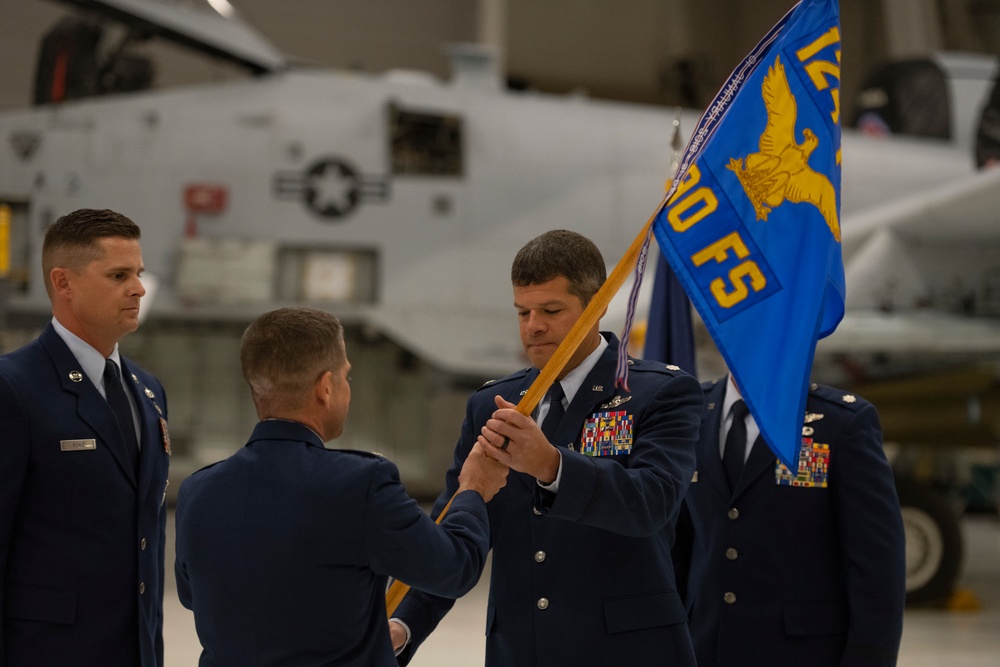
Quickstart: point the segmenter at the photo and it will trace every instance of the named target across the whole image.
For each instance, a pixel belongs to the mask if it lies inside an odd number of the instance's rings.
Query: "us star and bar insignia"
[[[828,444],[816,443],[813,439],[803,437],[799,455],[797,473],[793,476],[791,472],[779,459],[776,463],[775,475],[776,485],[809,488],[828,488],[828,477],[830,449]]]
[[[629,454],[632,444],[633,416],[625,411],[597,412],[585,420],[581,440],[580,453],[593,457]]]

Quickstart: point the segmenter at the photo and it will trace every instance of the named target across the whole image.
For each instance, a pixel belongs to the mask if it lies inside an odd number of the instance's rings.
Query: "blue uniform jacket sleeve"
[[[405,492],[399,479],[397,467],[388,461],[381,461],[370,481],[369,502],[365,511],[365,538],[374,571],[395,577],[412,586],[441,595],[459,597],[475,586],[483,570],[489,543],[489,524],[485,503],[480,495],[473,491],[466,491],[457,496],[448,514],[440,525],[436,525]]]
[[[19,397],[3,373],[3,360],[0,360],[0,610],[4,609],[5,599],[4,583],[14,519],[16,516],[22,487],[27,470],[29,452],[27,420]],[[4,665],[5,646],[3,625],[0,625],[0,667]]]
[[[899,503],[891,470],[883,449],[881,430],[876,409],[870,404],[866,404],[853,415],[831,460],[831,469],[836,466],[837,484],[830,487],[834,497],[837,526],[845,566],[849,619],[848,634],[841,663],[844,667],[863,665],[894,665],[900,644],[905,596],[905,539]]]
[[[420,590],[415,586],[405,597],[393,616],[406,622],[411,631],[411,641],[398,657],[399,664],[404,666],[408,664],[417,649],[427,638],[454,605],[454,598],[438,596]],[[446,473],[446,486],[435,502],[430,515],[435,521],[458,488],[458,476],[466,458],[476,440],[473,425],[473,397],[467,403],[467,411],[459,441],[455,449],[453,464]],[[454,505],[449,511],[449,516],[454,509]]]

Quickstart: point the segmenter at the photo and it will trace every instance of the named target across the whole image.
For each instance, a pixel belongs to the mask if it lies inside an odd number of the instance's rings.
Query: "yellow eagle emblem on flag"
[[[768,213],[786,201],[813,204],[822,214],[836,241],[840,243],[841,237],[836,207],[836,191],[828,177],[810,168],[808,164],[809,157],[819,144],[817,135],[808,127],[803,130],[804,141],[800,144],[795,141],[795,126],[797,114],[796,100],[791,91],[779,56],[763,80],[762,95],[768,115],[767,125],[759,140],[760,152],[751,154],[744,158],[732,158],[727,168],[735,173],[754,207],[758,220],[767,220]]]

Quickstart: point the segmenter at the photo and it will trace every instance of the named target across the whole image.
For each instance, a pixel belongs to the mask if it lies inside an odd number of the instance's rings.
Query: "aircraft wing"
[[[844,223],[845,244],[868,238],[873,232],[887,229],[928,240],[937,239],[1000,239],[1000,228],[997,217],[1000,206],[1000,168],[966,175],[960,180],[948,181],[920,192],[908,195],[905,199],[894,201],[847,218]]]
[[[898,314],[848,311],[834,333],[818,342],[817,354],[858,354],[887,352],[925,356],[938,355],[952,355],[967,356],[1000,354],[1000,320],[973,318],[938,312],[914,312]]]
[[[248,69],[257,74],[263,74],[281,70],[287,67],[287,58],[252,28],[236,16],[224,17],[218,14],[190,9],[152,0],[57,0],[120,21],[127,25],[212,56],[228,60]]]
[[[848,312],[869,310],[890,313],[931,310],[965,316],[1000,316],[1000,227],[997,217],[1000,206],[1000,168],[983,172],[975,172],[963,178],[845,219],[843,229]]]

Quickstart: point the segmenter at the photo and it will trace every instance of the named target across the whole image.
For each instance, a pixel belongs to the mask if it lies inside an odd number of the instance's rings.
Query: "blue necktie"
[[[730,489],[734,490],[744,467],[747,436],[747,432],[745,418],[749,411],[744,400],[740,399],[732,405],[731,412],[733,419],[726,438],[725,448],[723,454],[723,464]]]
[[[135,432],[132,410],[120,378],[117,365],[110,359],[106,359],[104,374],[104,384],[107,401],[115,415],[118,426],[122,436],[122,442],[125,446],[127,459],[136,471],[138,467],[138,443]]]
[[[563,405],[563,399],[565,395],[560,382],[556,381],[551,386],[547,393],[549,400],[549,409],[541,427],[543,433],[551,444],[557,444],[552,441],[556,431],[565,413]]]

